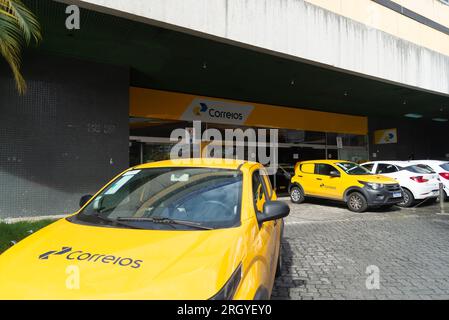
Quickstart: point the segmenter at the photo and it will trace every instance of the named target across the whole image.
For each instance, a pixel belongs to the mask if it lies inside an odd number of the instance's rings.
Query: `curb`
[[[0,219],[0,223],[13,224],[19,222],[35,222],[45,220],[56,220],[68,217],[71,215],[66,214],[68,215],[59,215],[45,216],[29,217],[9,218],[4,219]]]

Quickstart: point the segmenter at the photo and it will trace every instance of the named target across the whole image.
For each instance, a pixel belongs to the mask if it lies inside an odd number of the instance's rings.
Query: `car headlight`
[[[239,285],[242,277],[242,265],[240,264],[238,268],[234,271],[230,278],[219,292],[211,298],[209,299],[212,300],[232,300]]]
[[[376,183],[372,183],[370,182],[358,181],[362,184],[373,190],[379,190],[384,188],[384,184]]]

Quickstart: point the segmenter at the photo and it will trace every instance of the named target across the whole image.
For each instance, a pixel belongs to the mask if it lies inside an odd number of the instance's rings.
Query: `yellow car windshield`
[[[193,229],[197,226],[211,229],[233,227],[240,224],[240,208],[242,188],[242,175],[240,171],[223,169],[207,168],[195,168],[165,167],[128,171],[119,177],[97,196],[77,215],[70,222],[120,227],[134,227],[146,229]]]

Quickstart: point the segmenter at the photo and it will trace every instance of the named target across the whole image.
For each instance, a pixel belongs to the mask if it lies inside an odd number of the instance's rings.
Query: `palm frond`
[[[20,72],[21,61],[20,57],[20,53],[23,41],[14,19],[13,19],[8,16],[0,16],[0,54],[4,57],[6,61],[9,65],[13,73],[16,83],[17,89],[21,95],[26,91],[26,85],[23,77]]]
[[[0,0],[0,13],[3,14],[13,16],[11,13],[10,0]]]
[[[35,15],[19,0],[9,0],[9,6],[11,14],[17,19],[17,22],[23,33],[25,41],[27,45],[29,44],[32,38],[33,38],[36,43],[40,42],[42,38],[40,30],[40,26]],[[8,1],[6,0],[0,0],[3,1]]]
[[[33,39],[37,44],[42,38],[39,24],[34,14],[19,0],[0,0],[0,53],[9,65],[14,76],[18,92],[21,94],[25,93],[26,89],[26,83],[20,71],[21,65],[21,52],[23,45],[29,45]]]
[[[5,15],[10,17],[14,17],[9,11],[3,8],[2,7],[0,4],[0,15]]]
[[[20,57],[10,48],[4,46],[0,44],[0,54],[2,54],[12,71],[18,92],[22,95],[26,92],[27,86],[22,74],[21,75],[20,69],[21,65],[20,61]]]

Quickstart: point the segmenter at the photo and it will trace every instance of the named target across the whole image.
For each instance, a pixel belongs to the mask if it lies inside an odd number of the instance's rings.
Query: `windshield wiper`
[[[213,228],[207,227],[202,225],[198,223],[181,220],[177,220],[173,219],[157,217],[120,217],[116,219],[119,221],[130,221],[128,222],[139,221],[150,222],[162,224],[168,224],[170,225],[175,224],[182,225],[199,229],[210,230],[214,229]]]
[[[117,220],[108,218],[106,217],[101,216],[100,213],[95,213],[91,215],[101,220],[114,224],[122,226],[129,228],[138,229],[143,229],[141,228],[136,226],[125,224],[127,223],[122,223]]]

